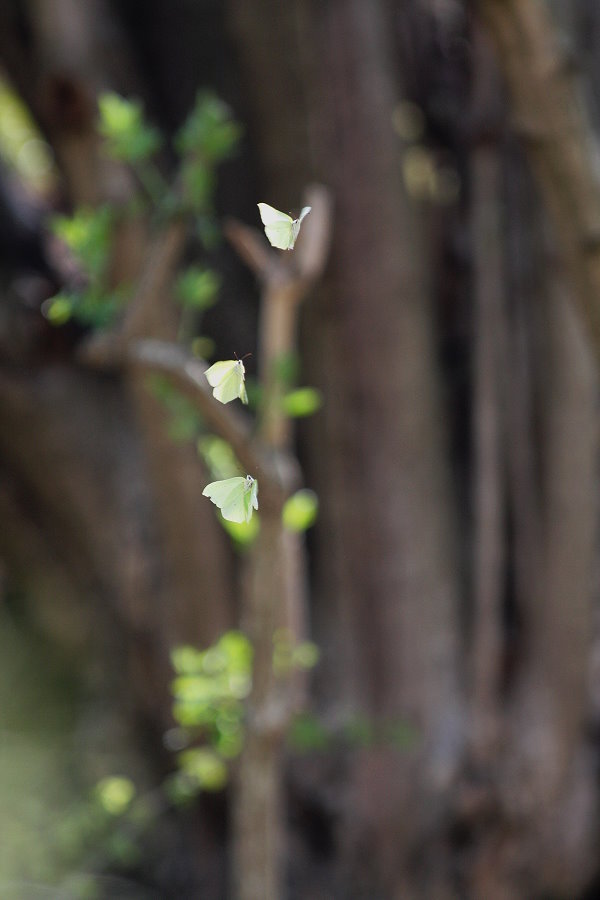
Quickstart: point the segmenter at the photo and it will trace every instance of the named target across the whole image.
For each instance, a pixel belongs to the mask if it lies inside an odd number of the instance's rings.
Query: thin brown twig
[[[127,362],[134,366],[141,366],[151,371],[165,375],[192,399],[209,428],[230,444],[239,462],[248,473],[260,477],[262,496],[266,489],[270,495],[284,496],[291,491],[298,481],[298,465],[284,453],[270,454],[252,438],[248,421],[243,420],[239,413],[221,404],[213,398],[212,393],[204,374],[208,366],[206,362],[190,354],[181,347],[170,342],[148,339],[140,339],[131,342],[127,348]]]
[[[292,434],[291,424],[283,409],[284,386],[278,374],[277,367],[282,358],[295,347],[299,305],[314,283],[321,275],[325,266],[330,244],[332,202],[329,189],[322,185],[313,185],[305,191],[305,205],[311,206],[311,213],[305,220],[294,253],[270,250],[261,232],[235,221],[230,221],[226,228],[226,235],[242,259],[248,264],[263,286],[263,297],[261,306],[259,362],[263,389],[262,414],[259,425],[260,435],[266,446],[282,451],[290,445]]]
[[[310,185],[305,192],[304,204],[311,207],[311,213],[303,223],[301,237],[297,243],[296,256],[297,271],[308,289],[322,274],[328,257],[330,247],[332,230],[332,200],[330,190],[323,185]]]
[[[271,285],[291,282],[296,285],[299,293],[305,293],[316,279],[320,277],[324,269],[330,247],[332,204],[330,191],[324,185],[311,185],[305,192],[304,205],[311,207],[311,213],[303,223],[301,234],[293,253],[271,250],[260,231],[230,218],[225,224],[224,233],[240,257],[261,281]]]
[[[266,272],[270,271],[277,262],[277,255],[266,244],[259,231],[231,218],[226,220],[223,231],[225,235],[239,256],[259,279],[263,278]]]

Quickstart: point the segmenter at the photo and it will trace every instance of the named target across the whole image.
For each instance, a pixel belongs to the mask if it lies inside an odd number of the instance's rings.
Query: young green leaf
[[[71,216],[58,215],[52,218],[51,223],[52,232],[65,243],[91,278],[99,278],[104,274],[109,258],[115,216],[113,210],[109,206],[105,205],[94,209],[80,208]]]
[[[304,207],[297,219],[292,219],[292,217],[264,203],[258,203],[259,212],[264,226],[266,235],[271,245],[279,249],[293,249],[300,230],[302,221],[311,210],[311,207]]]
[[[258,516],[253,516],[251,520],[247,522],[235,522],[227,520],[221,517],[220,523],[225,531],[231,539],[237,552],[243,553],[255,542],[260,530],[260,522]]]
[[[216,182],[215,174],[212,168],[202,160],[192,158],[184,161],[181,168],[182,192],[185,207],[197,213],[210,213],[212,205],[211,201],[215,190]]]
[[[226,785],[228,775],[226,765],[218,754],[208,748],[192,748],[179,754],[178,761],[182,772],[201,788],[208,791],[219,791]]]
[[[203,495],[208,497],[221,511],[223,518],[233,522],[249,522],[252,517],[254,509],[258,510],[258,481],[248,474],[245,478],[240,476],[210,483],[203,489]]]
[[[54,325],[59,326],[65,324],[71,317],[76,300],[74,301],[73,297],[64,293],[60,293],[51,297],[44,301],[41,307],[42,314]]]
[[[216,297],[220,284],[219,276],[214,272],[208,269],[202,269],[196,266],[191,266],[180,275],[175,285],[175,297],[184,307],[202,310],[210,308],[216,301]]]
[[[240,475],[241,470],[230,444],[222,439],[212,434],[203,434],[198,441],[197,448],[199,453],[211,474],[215,480],[221,480]]]
[[[99,126],[100,134],[106,139],[108,152],[114,158],[125,162],[134,163],[149,159],[161,146],[161,137],[158,130],[147,124],[144,118],[142,106],[139,102],[127,99],[109,91],[99,98],[100,121]]]
[[[283,507],[282,514],[283,525],[287,530],[295,532],[301,532],[306,530],[312,526],[316,520],[318,512],[318,500],[317,496],[313,491],[306,489],[301,489],[287,499]]]
[[[219,361],[214,364],[204,373],[213,390],[213,396],[222,403],[225,404],[237,398],[241,399],[244,404],[248,404],[248,399],[245,384],[245,369],[242,360],[235,360]]]
[[[297,418],[309,416],[318,411],[322,405],[322,397],[319,391],[309,387],[299,388],[286,394],[282,400],[282,406],[284,411],[288,416]]]
[[[135,795],[135,787],[133,783],[130,779],[119,776],[110,776],[104,778],[97,784],[94,792],[96,798],[104,810],[112,816],[120,816],[130,807]]]
[[[199,157],[207,163],[213,164],[231,155],[241,135],[241,127],[232,120],[230,108],[214,95],[200,92],[197,96],[195,106],[176,136],[174,145],[180,154]]]

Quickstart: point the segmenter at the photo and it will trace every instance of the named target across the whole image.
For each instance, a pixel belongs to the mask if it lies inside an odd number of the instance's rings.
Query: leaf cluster
[[[172,798],[181,801],[192,797],[200,790],[220,790],[227,783],[229,762],[240,754],[243,746],[245,703],[252,686],[253,647],[241,631],[232,630],[227,632],[212,646],[205,650],[199,650],[191,646],[181,646],[173,650],[171,657],[176,676],[172,684],[173,714],[178,726],[174,742],[178,749],[178,772],[169,780],[169,792]],[[318,659],[318,649],[310,642],[295,644],[291,635],[282,629],[273,636],[273,670],[277,676],[284,676],[294,669],[313,667]]]
[[[226,762],[239,754],[243,743],[244,702],[251,689],[253,652],[249,641],[240,631],[227,631],[212,647],[204,651],[188,646],[177,647],[172,654],[172,663],[177,674],[172,684],[172,691],[174,699],[173,714],[181,729],[182,743],[190,744],[178,753],[179,771],[172,781],[171,788],[175,795],[184,796],[186,791],[191,794],[200,789],[217,790],[223,787],[227,779]]]
[[[166,217],[183,215],[196,222],[197,231],[205,246],[213,244],[218,233],[213,213],[213,200],[216,183],[216,169],[220,162],[234,153],[242,132],[225,103],[208,93],[199,93],[193,109],[174,138],[173,145],[178,161],[178,173],[169,184],[163,177],[157,158],[167,143],[160,131],[147,120],[140,101],[109,92],[99,96],[98,131],[104,141],[104,151],[112,159],[129,167],[136,177],[139,192],[124,206],[104,205],[95,209],[79,208],[70,216],[56,216],[51,224],[52,231],[68,248],[79,269],[73,285],[46,301],[43,311],[50,322],[59,326],[74,317],[87,326],[104,327],[112,323],[132,293],[128,285],[112,285],[110,281],[110,262],[119,224],[127,219],[150,215],[160,222]],[[209,269],[193,266],[181,273],[174,290],[175,296],[184,309],[203,312],[215,303],[220,285],[218,276]]]
[[[99,132],[105,140],[107,153],[114,159],[131,164],[135,164],[148,159],[155,155],[164,143],[160,132],[146,121],[142,105],[139,101],[124,98],[113,92],[107,92],[99,97]]]
[[[83,207],[70,216],[61,215],[53,218],[51,228],[54,235],[67,246],[79,270],[78,275],[72,288],[63,291],[46,301],[43,312],[54,325],[61,325],[73,316],[86,325],[100,328],[108,325],[126,302],[130,293],[129,287],[123,284],[111,289],[108,285],[108,273],[115,222],[115,211],[110,205],[103,205],[94,209]]]

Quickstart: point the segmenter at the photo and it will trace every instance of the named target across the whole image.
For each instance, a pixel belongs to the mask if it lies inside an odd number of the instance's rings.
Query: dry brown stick
[[[261,530],[247,561],[242,621],[254,648],[253,684],[248,703],[245,743],[237,775],[237,788],[234,794],[234,894],[237,900],[278,900],[282,895],[284,817],[282,807],[282,752],[286,729],[299,703],[298,672],[276,673],[273,667],[274,636],[282,629],[293,644],[304,637],[305,605],[305,570],[302,537],[283,529],[280,502],[261,503]],[[277,370],[278,361],[295,350],[298,313],[301,301],[323,269],[329,244],[330,202],[326,188],[315,187],[307,194],[306,205],[312,206],[294,253],[276,253],[267,248],[264,237],[239,224],[230,223],[227,233],[232,243],[263,284],[259,342],[259,367],[264,397],[258,431],[262,444],[278,456],[291,450],[292,430],[282,405],[284,386]]]
[[[311,207],[311,214],[303,223],[302,240],[298,242],[295,259],[299,276],[303,283],[309,286],[322,276],[329,253],[332,230],[332,219],[333,211],[331,194],[324,185],[311,185],[305,190],[304,205]]]
[[[229,240],[263,285],[259,340],[259,361],[263,393],[262,412],[259,425],[259,433],[265,444],[273,448],[284,448],[289,445],[292,433],[290,419],[284,414],[282,403],[285,387],[278,371],[278,363],[295,348],[299,305],[323,271],[329,250],[331,226],[332,205],[329,190],[321,185],[312,185],[305,193],[304,204],[311,207],[311,213],[305,220],[295,250],[289,253],[274,251],[267,247],[264,237],[255,230],[236,222],[229,222],[225,231]]]

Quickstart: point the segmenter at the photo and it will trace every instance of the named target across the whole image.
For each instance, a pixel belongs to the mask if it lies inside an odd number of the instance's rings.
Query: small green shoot
[[[215,272],[195,266],[192,266],[183,271],[179,276],[175,284],[174,293],[176,300],[185,308],[203,311],[213,306],[217,300],[217,296],[220,286],[220,278]]]
[[[284,526],[287,530],[294,532],[303,532],[312,526],[316,520],[318,513],[318,500],[317,496],[313,491],[306,489],[302,489],[291,496],[285,503],[282,512],[282,518]]]
[[[162,142],[160,132],[145,121],[142,104],[138,101],[124,98],[113,92],[102,94],[99,100],[99,132],[104,138],[107,153],[117,160],[133,164],[148,160],[160,149]]]
[[[283,410],[288,416],[296,418],[305,417],[312,415],[320,409],[322,405],[322,395],[316,389],[308,387],[296,389],[288,393],[283,397],[282,404]]]

